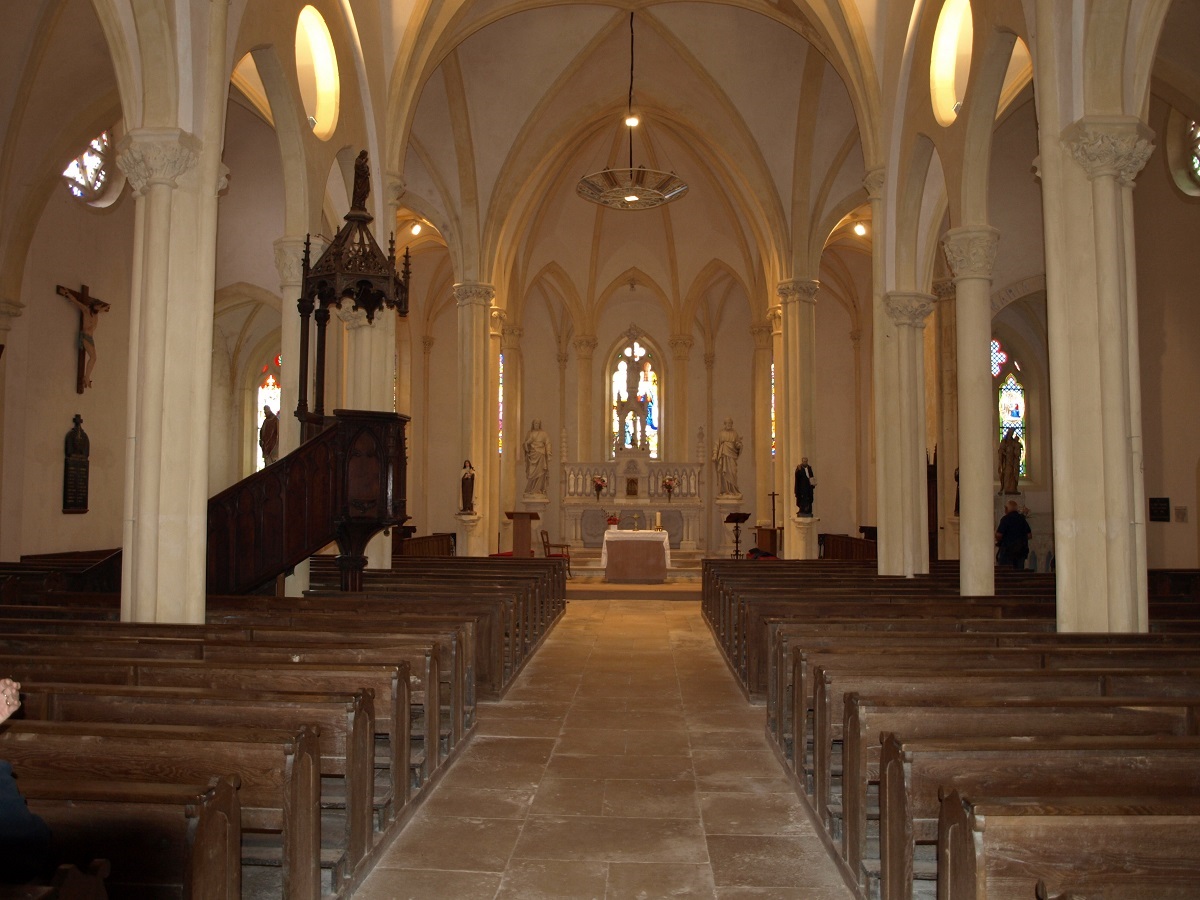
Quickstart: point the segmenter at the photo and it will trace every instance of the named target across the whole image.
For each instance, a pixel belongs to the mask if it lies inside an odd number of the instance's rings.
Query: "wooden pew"
[[[915,849],[918,845],[931,846],[936,839],[941,792],[956,789],[965,795],[1034,796],[1102,796],[1115,793],[1162,797],[1195,795],[1200,787],[1200,737],[1001,737],[979,738],[962,737],[907,741],[891,733],[883,737],[880,768],[880,823],[881,895],[885,900],[911,899],[915,876],[932,877],[934,868],[928,864],[919,867]]]
[[[191,726],[145,726],[10,720],[0,735],[0,752],[24,778],[76,778],[136,782],[157,781],[186,784],[204,783],[215,774],[236,774],[241,778],[242,865],[279,866],[283,896],[292,900],[320,900],[319,735],[307,726],[294,732],[281,730],[213,729]]]
[[[107,900],[108,894],[104,882],[110,872],[107,860],[96,859],[82,869],[70,864],[60,865],[48,884],[0,885],[0,900]]]
[[[846,695],[845,724],[840,778],[835,778],[826,807],[827,825],[834,840],[841,839],[842,855],[849,870],[857,875],[861,887],[867,880],[862,867],[870,834],[868,826],[871,808],[878,810],[880,733],[894,733],[907,740],[968,735],[973,737],[1130,735],[1196,735],[1200,698],[1190,703],[1156,698],[1019,698],[1020,683],[1013,683],[1010,697],[960,697],[935,694],[912,697]],[[878,856],[874,858],[871,874],[877,874]],[[823,771],[819,777],[829,779]]]
[[[297,730],[306,725],[315,727],[319,734],[322,809],[336,811],[330,823],[322,822],[322,844],[343,850],[346,859],[333,871],[335,884],[344,885],[363,864],[374,843],[375,822],[374,807],[375,722],[373,697],[367,690],[347,694],[255,693],[179,688],[69,684],[43,684],[28,681],[22,685],[24,720],[41,721],[98,722],[150,725],[192,725],[227,728],[257,728],[268,722],[274,728]]]
[[[1069,898],[1120,898],[1124,900],[1194,900],[1200,884],[1200,857],[1195,850],[1200,837],[1200,800],[1139,795],[1102,797],[1030,796],[1019,798],[964,797],[961,791],[949,790],[940,804],[938,831],[938,900],[1019,900],[1048,894],[1047,882]]]
[[[19,784],[31,810],[45,820],[52,831],[56,858],[82,860],[101,854],[110,866],[105,879],[111,897],[170,895],[217,900],[237,900],[241,895],[241,814],[238,791],[239,776],[215,776],[202,785],[84,780],[68,777],[32,777],[22,773]]]

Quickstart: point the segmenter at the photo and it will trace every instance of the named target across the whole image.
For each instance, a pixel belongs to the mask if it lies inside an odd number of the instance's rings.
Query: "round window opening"
[[[937,121],[944,126],[952,124],[957,117],[966,93],[972,53],[973,19],[969,0],[947,0],[942,8],[935,31],[930,64],[930,78],[932,106]]]
[[[340,83],[336,55],[328,27],[320,13],[312,5],[303,7],[298,17],[295,52],[298,82],[308,123],[315,135],[322,140],[329,140],[336,128],[339,111]]]

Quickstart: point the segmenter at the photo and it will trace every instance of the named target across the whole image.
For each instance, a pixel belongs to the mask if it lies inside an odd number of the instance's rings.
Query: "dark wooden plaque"
[[[75,427],[65,436],[65,451],[62,510],[63,514],[80,514],[88,512],[89,462],[90,447],[88,438],[82,427],[82,417],[77,413],[73,419]]]
[[[1171,517],[1170,498],[1166,497],[1153,497],[1148,498],[1149,510],[1149,521],[1154,522],[1171,522]]]

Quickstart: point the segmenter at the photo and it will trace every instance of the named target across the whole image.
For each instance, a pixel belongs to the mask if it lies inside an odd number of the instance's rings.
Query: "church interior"
[[[0,759],[23,760],[17,744],[56,741],[52,710],[102,703],[93,692],[56,700],[38,686],[74,680],[29,661],[50,653],[133,658],[127,640],[196,639],[202,660],[266,664],[272,648],[211,647],[277,621],[339,642],[291,655],[325,691],[349,691],[331,660],[370,661],[393,634],[413,680],[378,675],[371,718],[392,747],[409,703],[429,738],[356,819],[344,801],[346,849],[336,861],[326,834],[246,816],[255,795],[242,786],[242,865],[188,886],[192,896],[494,896],[933,897],[1035,896],[1028,877],[999,873],[990,893],[939,862],[937,797],[902,887],[889,870],[887,800],[861,801],[870,821],[851,816],[850,682],[830,686],[836,765],[830,762],[808,654],[879,651],[866,629],[915,647],[897,620],[953,623],[960,654],[994,631],[988,663],[957,663],[986,693],[984,667],[1099,669],[1106,664],[1149,673],[1120,697],[1138,697],[1137,727],[1164,740],[1160,782],[1128,788],[1145,802],[1142,841],[1194,878],[1175,838],[1200,835],[1200,806],[1179,760],[1196,760],[1193,577],[1200,569],[1200,420],[1187,397],[1200,394],[1200,310],[1187,261],[1200,237],[1200,5],[1192,0],[649,0],[637,3],[368,0],[31,0],[5,6],[0,105],[0,557],[1,677],[18,680],[21,713],[0,728]],[[1117,731],[1071,730],[1092,688],[1045,680],[993,694],[1026,727],[971,720],[975,735],[1078,735],[1115,744]],[[316,275],[358,223],[383,274],[378,297],[352,255],[341,258],[355,289],[317,295]],[[127,682],[173,690],[267,693],[232,673]],[[981,833],[987,805],[965,789],[940,815]],[[1007,508],[1029,526],[1013,570],[996,553]],[[282,858],[250,873],[248,833],[283,833]],[[104,721],[115,748],[120,724],[185,728],[131,711],[132,688]],[[229,842],[238,793],[225,781],[204,791]],[[352,599],[364,590],[414,603],[391,621]],[[1087,887],[1046,862],[1039,897]],[[68,819],[37,774],[28,808]],[[101,584],[71,574],[100,553],[111,565]],[[1112,816],[1080,801],[1098,847]],[[575,816],[624,822],[620,836],[579,828]],[[845,623],[828,598],[853,599],[865,633]],[[894,746],[871,744],[872,792]],[[1164,876],[1145,897],[1196,896]],[[421,655],[413,635],[449,628]],[[812,615],[812,634],[772,617]],[[1031,708],[1052,690],[1074,699]]]

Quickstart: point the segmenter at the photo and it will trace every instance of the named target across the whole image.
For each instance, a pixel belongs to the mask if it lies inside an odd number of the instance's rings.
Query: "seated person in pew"
[[[49,851],[51,840],[50,830],[42,819],[30,812],[19,790],[10,765],[7,761],[0,760],[0,883],[21,884],[41,876],[48,875]],[[20,707],[20,684],[8,678],[0,679],[0,723],[6,722]]]

